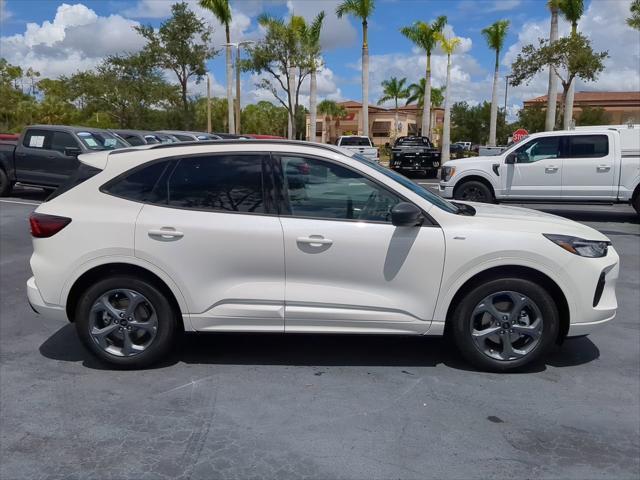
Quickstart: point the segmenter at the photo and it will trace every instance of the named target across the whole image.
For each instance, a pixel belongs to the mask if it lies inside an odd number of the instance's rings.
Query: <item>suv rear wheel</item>
[[[452,320],[452,331],[455,342],[463,356],[474,365],[484,370],[495,371],[507,371],[519,368],[543,356],[553,345],[558,335],[559,325],[559,314],[553,299],[546,290],[536,283],[519,278],[503,278],[490,281],[476,287],[469,292],[455,309]]]
[[[13,187],[13,183],[9,179],[5,171],[0,167],[0,197],[10,195]]]
[[[75,320],[78,333],[84,345],[98,358],[115,366],[126,368],[141,368],[158,361],[170,351],[178,331],[176,313],[164,294],[153,284],[141,279],[125,275],[118,275],[100,281],[88,288],[78,303]]]

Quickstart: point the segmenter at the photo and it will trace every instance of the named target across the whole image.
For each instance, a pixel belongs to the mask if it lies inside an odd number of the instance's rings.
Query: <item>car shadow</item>
[[[312,366],[373,366],[434,367],[440,364],[459,370],[477,371],[460,357],[452,343],[446,338],[434,337],[359,335],[267,334],[231,333],[209,334],[191,334],[182,336],[171,356],[150,368],[165,368],[181,362],[189,364]],[[92,356],[80,342],[73,325],[68,324],[57,331],[40,346],[39,351],[44,357],[58,361],[79,362],[89,368],[101,370],[115,369]],[[569,367],[588,363],[599,357],[599,350],[587,337],[566,340],[561,347],[557,347],[549,354],[544,362],[537,362],[516,373],[529,373],[545,371],[547,365],[558,367]]]
[[[521,205],[530,208],[534,208],[543,212],[560,216],[572,220],[580,222],[590,222],[621,223],[640,224],[640,216],[630,207],[623,211],[614,209],[602,210],[579,210],[566,207],[558,208],[548,208],[545,206],[537,206],[531,204],[527,205]]]

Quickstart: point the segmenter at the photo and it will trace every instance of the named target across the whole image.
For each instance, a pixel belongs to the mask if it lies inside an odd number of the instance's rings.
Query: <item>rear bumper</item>
[[[46,318],[58,320],[68,320],[67,317],[65,308],[58,305],[47,304],[43,299],[37,286],[34,277],[31,277],[27,282],[27,293],[29,304],[34,311]]]

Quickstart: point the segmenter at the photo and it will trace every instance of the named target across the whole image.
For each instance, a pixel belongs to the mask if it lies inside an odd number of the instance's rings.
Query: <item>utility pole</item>
[[[211,133],[212,129],[211,114],[211,102],[210,81],[210,77],[208,73],[207,76],[207,133]]]
[[[507,103],[508,85],[508,81],[510,77],[510,75],[506,75],[505,78],[505,90],[504,107],[505,121],[506,123],[507,107]]]

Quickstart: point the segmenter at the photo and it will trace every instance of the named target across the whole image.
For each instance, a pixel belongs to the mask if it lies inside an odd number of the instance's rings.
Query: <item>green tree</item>
[[[234,109],[234,105],[232,85],[233,80],[232,57],[232,50],[230,31],[230,26],[232,19],[232,15],[229,3],[229,0],[199,0],[200,6],[212,12],[219,22],[225,27],[226,43],[226,80],[227,84],[226,88],[227,94],[228,129],[229,133],[235,133]]]
[[[398,80],[395,76],[390,79],[382,82],[383,94],[377,103],[380,105],[393,99],[395,108],[394,127],[394,137],[398,137],[398,125],[399,121],[398,114],[398,100],[409,97],[409,93],[405,85],[407,79],[403,78]]]
[[[243,61],[243,69],[259,74],[268,73],[271,78],[263,78],[256,86],[270,91],[276,99],[288,111],[290,128],[289,137],[296,138],[296,128],[295,114],[299,100],[299,93],[303,81],[310,72],[313,64],[304,43],[304,32],[307,27],[303,18],[293,15],[288,22],[278,18],[274,18],[267,15],[261,15],[258,19],[259,24],[267,30],[263,40],[248,48],[249,58]],[[294,75],[297,69],[299,75]]]
[[[488,145],[492,146],[496,146],[496,133],[498,105],[498,90],[499,68],[500,53],[503,47],[510,23],[508,20],[498,20],[490,26],[483,29],[482,33],[491,49],[495,51],[495,57],[494,76],[491,106],[491,113],[489,129],[489,136]]]
[[[246,106],[242,111],[243,123],[243,129],[250,133],[282,136],[286,136],[288,113],[286,108],[277,106],[267,101],[260,101],[256,104],[251,104]]]
[[[630,17],[626,21],[629,26],[637,30],[640,30],[640,0],[633,0],[630,6]]]
[[[546,109],[539,105],[531,107],[523,108],[518,112],[518,119],[515,123],[512,129],[514,131],[519,128],[524,128],[530,133],[542,132],[546,130],[545,122],[546,120]]]
[[[584,5],[583,0],[558,0],[558,6],[561,14],[571,25],[571,37],[577,35],[577,24],[584,12]],[[563,96],[564,104],[563,126],[564,130],[569,128],[573,119],[573,109],[575,90],[575,80],[572,80],[568,89]]]
[[[162,23],[157,32],[151,25],[134,27],[148,42],[141,55],[147,55],[160,67],[174,72],[179,82],[184,116],[183,121],[184,128],[189,128],[191,121],[189,114],[188,87],[189,80],[193,78],[198,84],[206,73],[205,62],[217,54],[210,44],[212,29],[206,26],[203,20],[187,7],[186,3],[182,2],[172,5],[172,17]]]
[[[431,118],[432,95],[431,78],[431,58],[432,52],[437,44],[438,39],[437,35],[441,33],[447,21],[447,16],[439,16],[430,24],[421,21],[417,21],[411,26],[401,28],[400,32],[407,38],[426,53],[426,65],[425,86],[423,90],[423,111],[421,116],[422,120],[422,134],[430,137],[431,126],[430,122]]]
[[[451,88],[450,84],[451,58],[452,55],[461,43],[461,39],[456,37],[448,38],[439,33],[438,38],[442,49],[447,55],[447,69],[445,99],[444,121],[443,126],[441,158],[443,163],[449,160],[450,156],[450,139],[451,117],[450,94]]]
[[[600,107],[595,107],[583,106],[577,120],[576,124],[580,126],[601,125],[606,125],[610,124],[611,120],[610,115],[606,112],[604,108]]]
[[[341,105],[338,104],[334,101],[325,99],[318,104],[318,113],[325,117],[329,117],[329,121],[324,121],[323,124],[327,133],[326,136],[327,139],[331,140],[331,132],[329,126],[329,122],[335,121],[335,128],[339,127],[340,119],[345,117],[347,113],[346,109]]]
[[[453,104],[451,111],[451,119],[452,129],[451,136],[453,142],[462,141],[469,141],[476,144],[485,144],[488,139],[488,135],[491,112],[491,105],[487,102],[477,105],[471,106],[466,102],[458,102]],[[496,132],[497,141],[501,144],[506,144],[508,137],[511,132],[511,126],[506,123],[504,112],[498,112]]]
[[[21,83],[23,72],[19,66],[11,65],[4,58],[0,58],[0,131],[20,131],[25,124],[32,122],[31,117],[36,108],[36,103],[33,97],[23,93]]]
[[[595,81],[600,73],[604,70],[604,61],[608,56],[607,52],[594,52],[588,39],[579,33],[561,39],[551,44],[546,40],[540,40],[537,46],[531,44],[524,46],[511,66],[510,85],[515,86],[523,84],[528,84],[539,71],[548,66],[555,72],[561,82],[563,89],[563,99],[567,99],[569,90],[575,78],[580,78],[586,82]],[[564,125],[567,125],[567,111],[565,107]]]
[[[369,123],[368,119],[369,95],[369,60],[368,37],[368,20],[373,13],[375,6],[374,0],[344,0],[336,9],[336,14],[340,19],[345,15],[350,15],[362,21],[362,121],[363,129],[362,134],[369,137]]]

